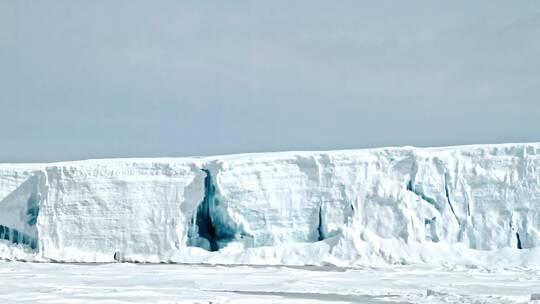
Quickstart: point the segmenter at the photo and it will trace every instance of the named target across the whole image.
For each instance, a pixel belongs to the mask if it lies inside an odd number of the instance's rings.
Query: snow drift
[[[98,160],[45,164],[0,165],[0,258],[41,261],[84,262],[134,261],[147,262],[201,262],[216,263],[368,265],[390,263],[415,263],[540,266],[540,143],[436,148],[391,148],[318,152],[288,152],[192,158]]]

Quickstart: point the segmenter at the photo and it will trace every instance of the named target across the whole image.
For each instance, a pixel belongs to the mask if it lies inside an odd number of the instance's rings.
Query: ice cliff
[[[94,160],[45,164],[0,164],[0,258],[38,261],[89,262],[131,261],[150,262],[201,262],[216,263],[368,265],[392,263],[427,263],[465,265],[511,265],[540,266],[540,143],[431,148],[415,148],[411,147],[319,152],[288,152],[191,158]]]

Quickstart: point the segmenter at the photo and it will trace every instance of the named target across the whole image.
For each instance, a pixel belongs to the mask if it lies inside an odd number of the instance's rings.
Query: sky
[[[305,1],[92,1],[62,0],[54,1],[0,0],[0,162],[43,162],[95,158],[183,156],[293,150],[323,150],[412,145],[421,146],[540,141],[540,1],[528,1]]]

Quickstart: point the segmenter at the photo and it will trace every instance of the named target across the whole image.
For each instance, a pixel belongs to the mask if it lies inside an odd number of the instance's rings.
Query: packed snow
[[[111,262],[115,261],[238,264],[330,265],[345,267],[368,265],[406,264],[457,265],[492,268],[540,266],[540,143],[484,145],[437,148],[415,148],[411,147],[317,152],[292,152],[249,154],[210,157],[94,160],[44,164],[0,164],[0,257],[8,260],[75,262]]]
[[[296,304],[347,303],[377,304],[392,303],[423,303],[427,304],[448,303],[504,304],[519,303],[540,303],[531,299],[540,298],[540,274],[538,270],[510,269],[493,272],[485,269],[456,267],[452,269],[420,266],[363,267],[357,268],[319,267],[248,266],[152,264],[115,263],[111,264],[71,264],[0,262],[0,302],[5,303],[171,303],[214,304],[275,304],[279,303]]]

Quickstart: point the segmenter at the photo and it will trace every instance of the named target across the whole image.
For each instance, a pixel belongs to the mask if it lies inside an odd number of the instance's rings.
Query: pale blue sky
[[[0,1],[0,162],[45,161],[109,157],[206,155],[262,151],[332,149],[409,145],[427,146],[461,144],[540,141],[540,1],[182,1]]]

